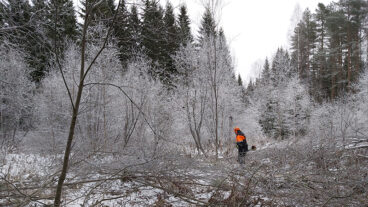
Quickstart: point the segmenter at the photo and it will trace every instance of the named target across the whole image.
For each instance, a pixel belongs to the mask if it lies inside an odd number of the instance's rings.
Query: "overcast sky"
[[[223,27],[233,55],[236,71],[241,74],[243,79],[248,80],[257,76],[258,68],[261,63],[267,57],[271,58],[272,54],[280,47],[288,48],[290,28],[294,21],[293,16],[295,8],[299,5],[301,12],[308,7],[313,13],[319,2],[329,4],[332,0],[225,0],[225,5],[222,10],[221,25]],[[197,30],[203,11],[202,0],[170,0],[175,7],[183,3],[188,6],[189,14],[193,24],[193,30]]]
[[[249,79],[257,76],[259,72],[259,68],[266,57],[270,59],[278,47],[288,48],[290,30],[295,22],[295,18],[292,18],[296,7],[299,6],[301,12],[308,7],[313,13],[319,2],[329,4],[332,0],[222,0],[224,4],[221,17],[220,24],[224,29],[226,37],[229,42],[237,73],[241,74],[246,83]],[[180,5],[184,3],[187,5],[189,14],[192,22],[192,29],[195,34],[198,29],[204,8],[203,3],[209,0],[170,0],[175,8],[179,8]],[[143,2],[140,0],[128,0],[128,2]],[[159,0],[164,6],[167,0]]]

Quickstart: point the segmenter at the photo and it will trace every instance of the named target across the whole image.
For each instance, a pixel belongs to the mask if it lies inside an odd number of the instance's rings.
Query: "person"
[[[235,129],[234,127],[234,131],[236,135],[236,142],[238,150],[238,161],[240,164],[244,164],[244,159],[245,155],[248,150],[248,147],[246,137],[242,131],[241,132],[240,128],[236,127]]]

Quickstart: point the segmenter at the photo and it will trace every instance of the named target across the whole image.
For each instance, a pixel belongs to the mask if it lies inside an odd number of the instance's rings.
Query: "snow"
[[[36,175],[43,176],[50,175],[52,171],[49,167],[54,165],[51,157],[46,157],[35,154],[27,154],[21,153],[19,154],[7,154],[4,159],[2,159],[1,163],[0,174],[3,176],[7,176],[8,178],[12,178],[16,177],[20,179],[25,178],[31,177],[32,175]]]
[[[97,182],[86,183],[72,187],[65,187],[64,203],[68,206],[75,207],[83,205],[90,206],[103,199],[108,199],[102,203],[106,206],[127,206],[131,207],[142,206],[149,206],[153,205],[164,197],[165,202],[171,203],[175,206],[188,206],[188,203],[183,200],[175,194],[165,192],[164,190],[151,186],[143,180],[138,179],[123,181],[118,179],[101,183]],[[1,160],[0,176],[10,181],[15,183],[19,182],[19,187],[28,187],[27,182],[35,184],[33,181],[41,180],[53,173],[55,169],[50,166],[55,167],[54,158],[45,156],[38,154],[28,154],[24,153],[16,154],[11,153],[4,155]],[[189,185],[190,190],[192,195],[197,199],[205,202],[215,195],[211,186],[216,185],[221,180],[227,180],[226,175],[228,170],[233,170],[239,168],[236,163],[231,164],[229,169],[222,168],[218,168],[211,163],[202,159],[200,162],[204,162],[199,166],[192,169],[178,169],[182,176],[192,177],[193,185]],[[116,161],[112,156],[108,156],[101,159],[96,159],[94,165],[98,166],[103,163],[113,162]],[[68,176],[70,182],[75,182],[82,181],[88,178],[79,177],[75,172],[71,172]],[[97,179],[104,178],[103,174],[95,174],[87,179]],[[231,195],[229,190],[223,190],[221,195],[225,198]],[[36,206],[41,204],[38,202],[31,202],[26,206]],[[39,202],[52,204],[52,200],[41,200]],[[43,193],[49,194],[53,192],[48,190]],[[119,197],[120,198],[109,200],[110,198]],[[42,180],[40,184],[46,182]],[[0,204],[5,201],[0,200]]]

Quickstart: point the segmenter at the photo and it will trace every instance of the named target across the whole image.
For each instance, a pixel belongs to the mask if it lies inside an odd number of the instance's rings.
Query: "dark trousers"
[[[246,142],[244,141],[242,142],[237,142],[238,152],[238,162],[242,164],[244,164],[245,160],[244,159],[245,156],[247,151],[248,151],[248,146]]]

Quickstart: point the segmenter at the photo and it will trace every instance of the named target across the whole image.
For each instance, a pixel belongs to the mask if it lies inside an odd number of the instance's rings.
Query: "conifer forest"
[[[256,78],[246,79],[240,75],[232,53],[231,45],[221,20],[221,10],[225,5],[224,0],[198,0],[202,5],[199,25],[194,26],[190,11],[198,9],[187,5],[190,0],[183,1],[178,5],[160,0],[0,0],[0,206],[56,207],[93,206],[101,207],[110,206],[212,206],[281,207],[285,206],[360,207],[368,206],[368,0],[331,0],[329,4],[319,3],[312,9],[307,8],[302,11],[289,37],[289,47],[280,47],[268,57],[261,57],[262,65]],[[242,154],[239,140],[247,145],[246,155]],[[244,21],[257,21],[257,19],[234,20],[241,28]],[[239,127],[242,133],[233,129]]]

